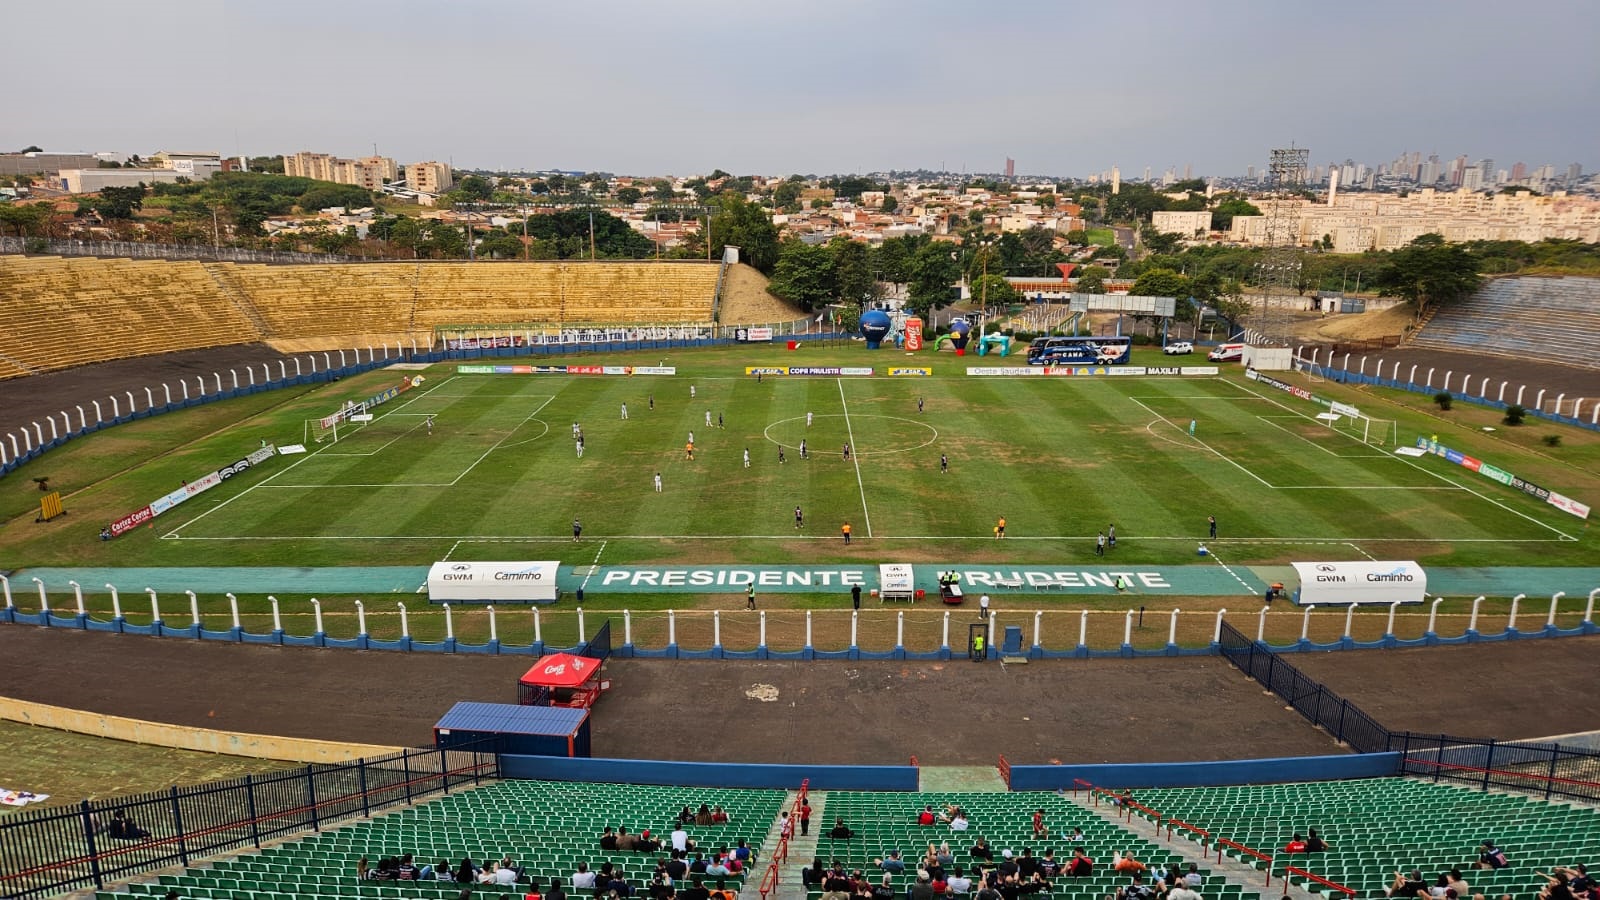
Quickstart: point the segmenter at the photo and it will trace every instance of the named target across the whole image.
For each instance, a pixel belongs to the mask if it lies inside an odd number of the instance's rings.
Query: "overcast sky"
[[[1406,0],[1120,0],[1013,2],[1006,0],[681,0],[677,2],[501,0],[254,0],[76,0],[5,8],[5,103],[0,108],[0,147],[145,153],[167,148],[265,155],[310,150],[354,157],[377,151],[405,162],[438,158],[464,168],[569,169],[638,174],[849,172],[921,167],[994,173],[1012,156],[1020,173],[1080,176],[1119,165],[1125,177],[1192,164],[1195,174],[1241,174],[1275,146],[1309,146],[1314,165],[1349,158],[1376,165],[1408,150],[1513,163],[1600,166],[1600,1],[1578,0],[1410,2]]]

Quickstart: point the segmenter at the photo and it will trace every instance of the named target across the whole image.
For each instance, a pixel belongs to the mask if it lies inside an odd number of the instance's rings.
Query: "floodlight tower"
[[[1256,280],[1261,292],[1261,306],[1253,324],[1256,342],[1268,346],[1290,346],[1292,342],[1292,317],[1289,312],[1298,303],[1298,286],[1302,278],[1303,262],[1299,247],[1301,195],[1309,165],[1309,149],[1291,147],[1271,149],[1269,156],[1267,193],[1264,198],[1265,252],[1257,265]]]

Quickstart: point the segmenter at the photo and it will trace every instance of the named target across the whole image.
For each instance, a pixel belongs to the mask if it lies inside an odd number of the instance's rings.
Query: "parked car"
[[[1186,341],[1177,341],[1166,344],[1163,348],[1163,352],[1168,355],[1181,355],[1192,354],[1194,351],[1194,346],[1192,342]]]

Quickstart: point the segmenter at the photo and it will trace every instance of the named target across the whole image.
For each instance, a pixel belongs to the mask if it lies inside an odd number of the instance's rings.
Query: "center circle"
[[[763,432],[765,440],[789,450],[798,451],[801,439],[806,439],[808,455],[827,454],[841,454],[843,443],[850,442],[853,455],[861,458],[911,452],[929,446],[940,437],[935,427],[919,419],[887,415],[853,413],[847,416],[843,414],[813,414],[811,427],[807,427],[807,416],[786,418],[769,424]],[[925,430],[927,438],[919,441],[924,432],[887,424],[898,423]],[[857,442],[871,449],[859,449]]]

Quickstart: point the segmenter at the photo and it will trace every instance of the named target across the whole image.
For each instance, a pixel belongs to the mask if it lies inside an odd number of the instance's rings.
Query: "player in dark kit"
[[[947,455],[941,453],[940,462],[940,468],[941,474],[947,474],[949,469]]]
[[[801,507],[797,505],[795,508],[794,513],[795,528],[799,529],[803,528],[803,513]]]

